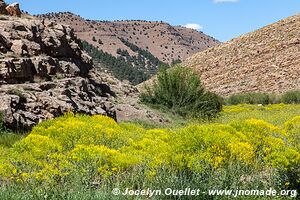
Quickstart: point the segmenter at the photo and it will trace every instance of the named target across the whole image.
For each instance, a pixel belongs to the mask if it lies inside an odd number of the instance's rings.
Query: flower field
[[[176,187],[181,188],[185,186],[196,187],[205,190],[215,188],[220,189],[237,188],[257,188],[264,189],[270,187],[278,189],[300,189],[300,106],[279,104],[264,107],[247,105],[229,106],[225,107],[219,119],[212,123],[194,123],[180,127],[170,127],[162,129],[148,129],[133,123],[124,123],[118,124],[110,118],[102,116],[89,116],[69,114],[53,120],[42,123],[34,128],[28,136],[18,141],[10,147],[0,146],[0,178],[3,190],[0,199],[4,199],[9,192],[14,193],[12,188],[22,190],[33,198],[45,197],[49,199],[62,198],[70,191],[80,190],[89,191],[89,194],[104,198],[114,188],[153,188]],[[69,191],[64,194],[56,191]],[[203,199],[209,199],[204,194]]]

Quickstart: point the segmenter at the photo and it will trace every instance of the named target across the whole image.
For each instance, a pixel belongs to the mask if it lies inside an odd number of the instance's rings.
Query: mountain
[[[236,93],[253,92],[281,93],[290,90],[300,89],[300,14],[298,14],[250,33],[246,34],[220,45],[196,54],[185,60],[183,64],[194,69],[201,77],[204,85],[210,90],[225,96]]]
[[[170,63],[174,60],[180,59],[182,60],[195,53],[206,49],[220,43],[215,39],[195,30],[186,28],[179,26],[172,26],[163,22],[156,22],[136,20],[116,21],[103,21],[87,20],[77,15],[67,12],[62,13],[52,13],[38,16],[38,17],[51,19],[57,22],[70,25],[75,31],[79,38],[88,42],[93,45],[114,56],[118,56],[117,51],[119,49],[127,50],[132,55],[136,54],[129,46],[120,39],[121,38],[143,49],[147,49],[156,57],[163,62]],[[96,40],[92,40],[94,36]]]
[[[174,61],[183,60],[195,53],[219,44],[220,42],[213,38],[195,30],[186,28],[179,26],[175,26],[162,22],[156,22],[136,20],[116,21],[103,21],[87,20],[79,16],[69,12],[62,13],[52,13],[36,16],[42,19],[49,19],[59,23],[70,25],[80,39],[99,50],[98,55],[98,61],[104,65],[107,69],[111,70],[116,77],[122,80],[127,78],[132,84],[137,84],[147,79],[156,73],[159,66],[165,63],[170,64]],[[105,61],[112,58],[106,58],[110,56],[117,58],[118,60],[105,65]],[[127,69],[120,72],[120,66],[126,66]],[[134,73],[137,80],[129,75]],[[91,50],[91,47],[85,50]],[[122,76],[125,72],[126,76]],[[135,68],[135,70],[129,68]]]
[[[47,120],[62,115],[67,112],[82,113],[91,115],[98,114],[106,115],[118,120],[147,119],[160,121],[164,120],[155,115],[152,111],[144,108],[137,104],[137,89],[131,85],[121,82],[108,74],[100,71],[95,68],[91,59],[83,50],[83,45],[69,26],[64,25],[48,20],[41,20],[27,14],[21,13],[18,4],[13,4],[10,8],[2,1],[0,1],[0,115],[6,127],[16,131],[28,130],[41,121]]]

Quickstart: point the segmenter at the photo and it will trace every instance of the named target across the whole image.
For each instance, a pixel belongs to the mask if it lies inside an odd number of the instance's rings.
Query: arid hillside
[[[172,26],[169,24],[162,22],[140,21],[99,21],[87,20],[77,15],[67,12],[63,13],[52,13],[38,16],[38,17],[50,19],[60,23],[70,25],[75,31],[79,38],[86,41],[102,50],[115,56],[118,56],[117,51],[118,49],[127,50],[131,56],[137,55],[137,53],[133,51],[120,39],[122,38],[142,49],[147,50],[161,61],[166,63],[170,63],[174,60],[178,59],[183,60],[195,53],[216,45],[220,43],[219,41],[201,32],[192,29],[188,29],[180,26]]]
[[[281,93],[289,90],[300,89],[300,14],[299,14],[270,25],[258,30],[241,36],[226,43],[196,54],[185,60],[184,65],[193,68],[201,77],[203,82],[207,88],[213,91],[226,96],[234,93],[253,92],[268,92]]]

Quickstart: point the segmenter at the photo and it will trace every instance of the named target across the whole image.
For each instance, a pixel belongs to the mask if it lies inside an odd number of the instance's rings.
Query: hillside
[[[156,22],[136,20],[134,21],[99,21],[87,20],[79,16],[69,12],[62,13],[52,13],[36,16],[42,19],[49,19],[59,23],[70,25],[81,40],[86,41],[94,47],[101,51],[100,54],[107,53],[109,55],[102,55],[101,60],[107,60],[107,56],[111,55],[123,63],[117,65],[113,67],[119,69],[118,65],[131,66],[136,69],[134,73],[139,74],[144,73],[144,75],[139,75],[138,82],[128,75],[123,77],[118,74],[118,70],[112,70],[113,74],[121,80],[126,79],[132,83],[137,84],[146,80],[157,72],[158,67],[165,63],[170,64],[174,61],[183,60],[197,52],[202,51],[208,48],[220,44],[217,40],[200,32],[179,26],[172,26],[163,22]],[[106,66],[107,69],[112,69],[111,63],[110,66]],[[132,71],[132,68],[125,71]],[[131,72],[127,74],[132,74]]]
[[[117,49],[123,49],[128,51],[132,55],[136,54],[125,44],[119,38],[123,38],[131,43],[136,45],[141,48],[149,50],[153,55],[163,62],[170,63],[174,60],[179,59],[183,60],[193,54],[213,46],[220,43],[215,39],[204,34],[204,33],[178,26],[172,26],[163,22],[139,21],[140,20],[132,21],[99,21],[87,20],[77,15],[68,12],[66,13],[54,13],[37,16],[43,18],[47,18],[62,23],[70,25],[75,31],[79,38],[86,41],[115,56],[117,56]],[[94,36],[95,36],[96,41],[92,41]],[[102,42],[98,42],[100,38]]]
[[[289,90],[300,89],[300,81],[299,77],[300,73],[300,15],[296,15],[280,21],[253,32],[241,36],[223,44],[193,55],[184,62],[184,65],[195,69],[201,76],[203,82],[207,88],[213,91],[226,96],[234,93],[255,92],[281,93]]]

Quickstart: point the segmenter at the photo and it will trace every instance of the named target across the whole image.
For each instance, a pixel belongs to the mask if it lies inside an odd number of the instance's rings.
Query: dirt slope
[[[221,45],[217,46],[196,54],[187,59],[183,65],[193,68],[201,77],[203,82],[207,88],[213,91],[226,96],[234,93],[251,92],[268,92],[281,93],[288,90],[300,89],[300,15],[298,14],[275,23],[253,32],[241,36]]]
[[[139,21],[97,21],[87,20],[77,15],[67,12],[62,13],[52,13],[38,16],[38,17],[50,19],[60,23],[69,25],[73,28],[80,39],[85,40],[91,44],[117,57],[117,49],[123,49],[128,51],[131,56],[136,54],[118,38],[123,38],[131,43],[132,43],[143,49],[150,51],[153,55],[162,61],[168,63],[178,59],[183,60],[195,53],[216,45],[220,43],[220,42],[204,33],[178,26],[172,26],[169,24],[163,22]]]

